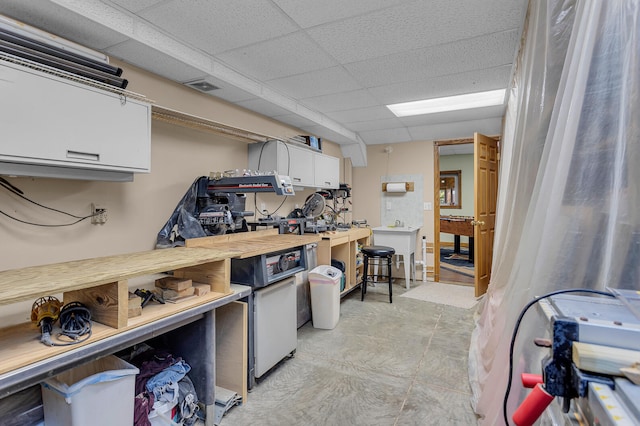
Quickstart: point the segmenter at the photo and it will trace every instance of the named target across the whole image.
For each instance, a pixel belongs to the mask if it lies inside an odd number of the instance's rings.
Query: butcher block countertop
[[[322,234],[279,234],[277,229],[264,230],[223,235],[219,236],[204,237],[186,240],[186,247],[190,248],[201,247],[239,253],[234,258],[247,258],[300,246],[319,242],[322,238]]]

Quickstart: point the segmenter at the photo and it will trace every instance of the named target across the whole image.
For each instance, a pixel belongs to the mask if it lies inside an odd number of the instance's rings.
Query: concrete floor
[[[370,286],[362,303],[359,290],[342,299],[340,321],[334,330],[314,329],[310,321],[298,330],[298,348],[294,357],[285,361],[261,379],[249,394],[246,404],[231,409],[220,422],[221,426],[264,425],[368,425],[476,425],[476,418],[470,406],[470,393],[467,376],[467,358],[474,309],[467,310],[397,296],[405,292],[403,279],[393,286],[394,296],[392,305],[388,303],[387,285]]]

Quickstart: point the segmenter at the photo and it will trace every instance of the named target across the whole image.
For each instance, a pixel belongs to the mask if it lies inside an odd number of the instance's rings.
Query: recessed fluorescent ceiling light
[[[490,91],[474,93],[454,96],[416,101],[387,105],[387,106],[396,116],[400,117],[427,114],[467,109],[476,108],[499,105],[503,104],[506,90],[502,89]]]

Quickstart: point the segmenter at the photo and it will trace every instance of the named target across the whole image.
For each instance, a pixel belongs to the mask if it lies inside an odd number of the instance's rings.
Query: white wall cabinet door
[[[338,158],[322,154],[314,153],[315,181],[315,186],[319,188],[330,189],[335,189],[339,188],[339,174],[340,170]]]
[[[0,63],[0,127],[3,133],[0,149],[0,161],[40,165],[131,172],[148,172],[150,168],[150,135],[151,107],[148,103],[77,82],[10,63]]]
[[[314,167],[313,152],[306,149],[290,145],[279,144],[278,156],[278,160],[285,170],[289,171],[288,175],[291,177],[291,183],[295,186],[314,186]]]
[[[271,142],[253,144],[249,145],[249,169],[264,172],[275,171],[279,174],[289,176],[294,186],[314,186],[314,181],[313,152],[309,150],[280,142],[270,141]]]

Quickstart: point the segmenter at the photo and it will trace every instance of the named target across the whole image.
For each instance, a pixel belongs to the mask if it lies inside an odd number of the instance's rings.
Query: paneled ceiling
[[[466,138],[476,131],[499,135],[504,106],[402,118],[397,118],[386,108],[387,104],[497,89],[507,87],[521,34],[527,0],[129,0],[0,0],[0,13],[71,40],[180,83],[206,81],[218,87],[209,94],[342,145],[343,151],[368,145],[415,141]]]

